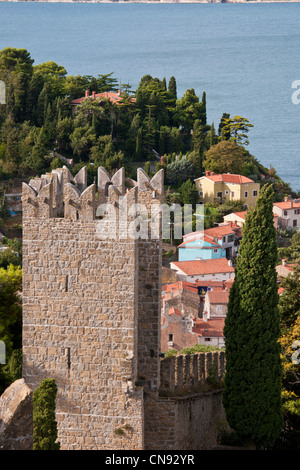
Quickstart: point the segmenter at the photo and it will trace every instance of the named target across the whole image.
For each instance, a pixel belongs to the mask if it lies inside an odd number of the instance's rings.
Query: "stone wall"
[[[215,424],[220,408],[220,394],[190,396],[191,389],[204,381],[214,360],[218,357],[218,373],[222,371],[222,356],[206,355],[204,364],[199,356],[160,360],[161,279],[162,249],[160,230],[161,218],[153,209],[163,202],[163,170],[159,171],[151,180],[142,169],[138,169],[136,182],[125,177],[124,168],[111,176],[100,166],[97,183],[87,187],[87,173],[84,167],[74,178],[66,167],[23,184],[23,376],[29,389],[34,391],[44,378],[54,378],[58,389],[56,401],[56,418],[58,425],[58,438],[62,450],[120,450],[205,448],[215,443]],[[125,221],[122,213],[124,206],[134,208]],[[180,391],[186,394],[184,399],[175,395]],[[206,432],[205,444],[198,439]],[[163,392],[173,397],[162,397]],[[138,231],[140,236],[131,236]]]
[[[140,240],[121,234],[119,211],[120,196],[128,202],[128,206],[139,202],[146,204],[161,201],[162,195],[159,176],[151,182],[142,172],[135,184],[125,192],[124,171],[120,171],[111,177],[100,167],[96,198],[96,184],[86,188],[86,171],[82,170],[74,179],[65,167],[23,186],[23,376],[33,391],[45,377],[54,377],[57,384],[56,417],[58,424],[58,438],[62,449],[142,449],[144,445],[144,422],[143,390],[135,386],[143,376],[144,389],[157,390],[159,383],[159,353],[161,240]],[[96,219],[96,211],[102,203],[115,209],[117,218],[116,237],[111,237],[110,213],[103,219]]]
[[[183,355],[173,356],[166,358],[161,361],[161,379],[160,390],[169,394],[180,394],[184,391],[188,392],[192,390],[196,390],[207,381],[210,377],[216,380],[220,380],[224,377],[225,371],[225,355],[224,351],[215,351],[217,352],[212,352],[189,355]]]
[[[228,428],[222,402],[222,390],[217,390],[204,393],[191,394],[180,397],[160,397],[155,400],[148,397],[145,401],[145,409],[147,418],[145,422],[145,449],[154,450],[211,450],[218,442],[218,436],[221,429]]]

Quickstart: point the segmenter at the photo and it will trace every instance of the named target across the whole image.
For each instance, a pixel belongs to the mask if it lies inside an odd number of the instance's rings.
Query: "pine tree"
[[[255,207],[247,215],[235,273],[235,278],[230,294],[227,315],[224,330],[226,353],[226,364],[225,387],[223,395],[223,402],[228,422],[231,427],[245,443],[251,443],[259,447],[263,447],[272,444],[278,436],[283,425],[281,403],[282,372],[278,339],[280,335],[280,322],[278,308],[277,279],[275,267],[277,260],[277,251],[272,209],[273,205],[273,186],[265,185],[261,190]]]

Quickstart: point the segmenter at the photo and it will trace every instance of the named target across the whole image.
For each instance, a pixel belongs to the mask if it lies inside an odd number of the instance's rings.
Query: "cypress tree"
[[[280,433],[283,423],[281,399],[282,372],[278,339],[280,335],[280,320],[278,308],[277,279],[275,267],[277,260],[277,250],[273,217],[273,186],[265,185],[261,190],[255,208],[249,211],[243,229],[243,235],[235,272],[235,279],[230,292],[227,315],[224,330],[226,353],[226,363],[225,386],[223,394],[223,403],[229,425],[245,443],[261,448],[272,444]]]
[[[57,387],[54,379],[44,379],[33,393],[33,450],[60,450],[60,445],[57,441],[57,424],[55,418],[55,402],[57,391]]]
[[[176,80],[174,76],[172,76],[169,81],[168,86],[168,90],[170,94],[174,100],[177,100],[177,87]]]

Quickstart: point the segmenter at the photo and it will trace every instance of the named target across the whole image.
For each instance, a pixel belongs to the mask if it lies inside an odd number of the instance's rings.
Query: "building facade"
[[[220,203],[230,201],[244,201],[246,208],[255,206],[260,189],[260,185],[249,178],[241,175],[231,174],[214,174],[214,172],[206,171],[205,176],[195,179],[195,185],[199,192],[200,202],[207,203]]]

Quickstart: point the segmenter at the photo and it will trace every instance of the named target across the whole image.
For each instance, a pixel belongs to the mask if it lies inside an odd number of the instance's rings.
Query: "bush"
[[[55,402],[57,390],[57,387],[54,379],[44,379],[33,393],[33,450],[59,450],[60,444],[56,442],[57,436],[57,424],[55,418]]]

